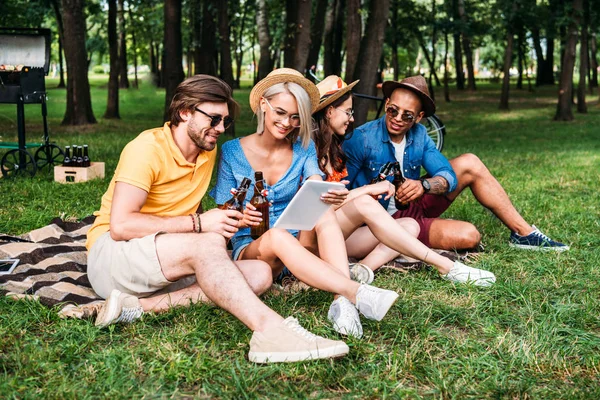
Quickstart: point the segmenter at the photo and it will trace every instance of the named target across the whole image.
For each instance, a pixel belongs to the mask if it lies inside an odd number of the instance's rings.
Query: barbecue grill
[[[2,174],[6,177],[21,175],[33,176],[39,168],[45,168],[52,169],[53,165],[62,163],[64,155],[60,147],[50,143],[48,134],[45,78],[49,70],[51,34],[50,29],[0,28],[0,103],[16,104],[17,110],[18,143],[0,142],[0,148],[11,149],[1,158],[0,165]],[[25,120],[25,104],[41,104],[44,134],[42,143],[26,143]],[[39,147],[33,155],[27,148]]]

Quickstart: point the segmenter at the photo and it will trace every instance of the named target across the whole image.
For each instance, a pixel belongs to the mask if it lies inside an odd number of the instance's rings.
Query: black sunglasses
[[[414,121],[416,117],[411,113],[403,113],[399,116],[403,122],[407,122],[410,123]],[[399,110],[393,107],[390,106],[386,108],[386,114],[388,114],[391,118],[395,118],[400,114]]]
[[[219,125],[221,121],[223,121],[224,129],[227,129],[231,126],[234,121],[234,119],[228,116],[224,117],[220,116],[212,116],[198,108],[199,107],[195,107],[195,110],[203,114],[209,118],[211,119],[210,126],[214,128],[215,127]]]

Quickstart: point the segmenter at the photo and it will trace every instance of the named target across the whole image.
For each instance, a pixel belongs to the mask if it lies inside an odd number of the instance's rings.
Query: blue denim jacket
[[[391,142],[385,121],[385,115],[379,119],[369,122],[355,129],[350,139],[343,142],[343,149],[348,158],[347,163],[348,179],[351,183],[347,186],[352,189],[366,185],[378,174],[379,170],[384,163],[391,161],[396,161],[394,148]],[[448,160],[437,149],[433,141],[427,134],[426,128],[420,124],[415,124],[406,135],[406,146],[402,163],[403,173],[406,178],[416,180],[420,178],[422,166],[430,176],[441,176],[447,180],[449,185],[448,193],[454,191],[457,186],[457,178]],[[387,208],[389,201],[382,201],[382,205]]]

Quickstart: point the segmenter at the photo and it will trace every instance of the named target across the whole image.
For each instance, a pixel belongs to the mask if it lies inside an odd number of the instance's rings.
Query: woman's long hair
[[[326,114],[329,107],[338,107],[352,95],[350,91],[326,107],[313,115],[315,121],[316,127],[313,133],[313,140],[315,144],[320,169],[329,177],[327,166],[330,163],[334,171],[341,172],[345,169],[347,157],[343,151],[342,146],[345,136],[336,134],[330,126]]]

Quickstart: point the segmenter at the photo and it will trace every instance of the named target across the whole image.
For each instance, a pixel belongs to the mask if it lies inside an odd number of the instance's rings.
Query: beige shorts
[[[103,298],[107,298],[113,289],[117,289],[122,292],[131,294],[137,297],[145,297],[157,292],[173,283],[165,278],[160,265],[156,251],[155,238],[160,232],[140,238],[127,241],[115,241],[110,236],[110,231],[102,235],[97,239],[88,254],[88,277],[94,291]]]

